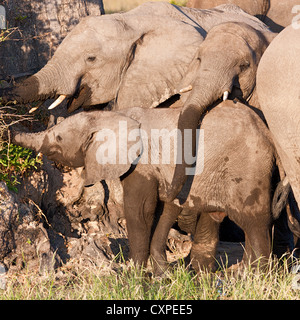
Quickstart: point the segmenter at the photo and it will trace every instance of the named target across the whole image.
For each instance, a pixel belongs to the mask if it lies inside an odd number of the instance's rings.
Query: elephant
[[[196,270],[213,267],[220,223],[226,215],[245,231],[245,253],[243,258],[245,262],[252,262],[260,257],[269,257],[270,252],[271,196],[271,178],[276,154],[269,131],[263,122],[256,113],[241,103],[228,100],[215,107],[204,117],[198,137],[199,144],[195,174],[190,176],[177,198],[171,202],[167,201],[167,191],[170,184],[178,157],[188,146],[177,149],[179,136],[177,125],[181,109],[173,108],[169,109],[159,108],[152,110],[138,107],[115,111],[92,110],[75,114],[47,130],[37,133],[12,132],[12,143],[41,152],[50,159],[72,167],[84,166],[83,175],[87,186],[103,179],[121,179],[124,191],[124,211],[126,219],[131,258],[139,265],[145,265],[150,254],[154,262],[155,273],[160,274],[167,266],[165,249],[168,232],[182,210],[186,208],[191,215],[201,213],[197,222],[191,254],[193,266]],[[186,131],[181,135],[187,135],[191,133]]]
[[[234,4],[238,6],[243,10],[248,13],[254,16],[263,17],[266,15],[270,7],[269,0],[247,1],[249,0],[189,0],[186,5],[186,6],[191,8],[206,9],[210,9],[217,6],[224,4]]]
[[[300,51],[300,34],[299,25],[292,24],[281,32],[274,40],[264,54],[259,64],[257,75],[257,92],[260,105],[270,130],[274,138],[274,142],[288,179],[296,199],[298,206],[300,206],[300,142],[300,130],[299,126],[300,118],[299,114],[300,106],[300,81],[299,77],[300,67],[299,57]]]
[[[267,30],[266,26],[259,20],[245,13],[236,6],[223,6],[219,9],[204,11],[178,7],[167,3],[148,3],[126,13],[89,17],[83,19],[66,37],[62,42],[51,59],[39,72],[19,83],[15,87],[0,90],[0,95],[3,104],[13,100],[21,103],[25,103],[59,96],[58,100],[51,106],[51,109],[68,97],[68,108],[71,113],[80,107],[101,106],[111,101],[115,102],[114,108],[119,110],[137,106],[147,108],[153,108],[173,98],[183,104],[189,94],[189,85],[193,77],[193,73],[199,62],[195,57],[198,47],[202,42],[207,30],[219,23],[225,21],[242,21],[249,24],[257,30]]]
[[[300,3],[296,0],[259,0],[255,1],[249,0],[189,0],[186,7],[205,9],[209,9],[218,6],[222,4],[228,4],[228,3],[237,5],[246,12],[259,18],[270,27],[272,31],[276,32],[280,32],[286,27],[292,23],[292,20],[298,18],[294,15],[300,12],[296,6]]]
[[[198,31],[205,37],[206,33],[213,27],[219,23],[232,21],[246,23],[250,25],[255,29],[263,31],[268,30],[268,27],[258,19],[250,14],[248,14],[235,4],[224,4],[208,10],[201,10],[175,5],[165,2],[147,2],[130,11],[126,14],[141,15],[145,15],[145,14],[168,17],[179,20],[197,27]]]
[[[257,102],[256,89],[256,71],[261,57],[269,44],[277,34],[269,31],[259,31],[244,23],[234,22],[226,22],[213,27],[207,34],[206,38],[201,44],[198,51],[199,66],[195,77],[191,85],[193,89],[185,102],[180,116],[178,125],[180,130],[189,129],[193,130],[194,135],[193,140],[193,154],[195,154],[195,139],[196,129],[201,118],[209,106],[221,98],[224,100],[237,98],[241,99],[253,107],[260,108]],[[176,196],[187,178],[186,170],[189,165],[184,162],[177,165],[174,179],[169,196],[171,201]]]
[[[135,74],[145,75],[148,82],[144,89],[140,88],[141,94],[136,102],[145,107],[154,107],[163,99],[167,100],[169,96],[179,93],[177,87],[191,62],[198,44],[202,42],[202,37],[195,28],[176,20],[158,17],[140,16],[131,15],[127,17],[121,14],[111,14],[113,15],[96,16],[84,18],[66,37],[60,45],[51,59],[40,71],[19,84],[14,88],[2,91],[2,101],[14,100],[23,103],[52,98],[58,95],[69,98],[69,110],[73,111],[81,106],[104,104],[118,97],[118,104],[120,108],[127,104],[127,96],[135,92]],[[168,59],[169,55],[174,55],[178,53],[178,59]],[[164,71],[162,66],[167,67]]]

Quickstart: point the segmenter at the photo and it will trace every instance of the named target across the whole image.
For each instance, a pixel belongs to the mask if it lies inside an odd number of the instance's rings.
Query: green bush
[[[19,184],[19,177],[22,176],[32,169],[37,169],[37,166],[42,163],[41,159],[38,154],[35,156],[31,150],[14,145],[7,142],[2,142],[0,149],[0,180],[5,182],[10,190],[17,192],[17,184]]]
[[[30,123],[33,118],[25,114],[27,109],[20,107],[17,108],[1,106],[0,103],[0,181],[4,181],[10,190],[17,192],[17,186],[20,182],[19,179],[32,169],[37,169],[38,165],[42,163],[41,158],[33,153],[33,151],[11,144],[8,132],[9,127],[15,124],[26,121]]]

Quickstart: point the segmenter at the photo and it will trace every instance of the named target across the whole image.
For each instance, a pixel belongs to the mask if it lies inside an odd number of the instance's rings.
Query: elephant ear
[[[128,117],[127,117],[114,112],[107,112],[103,111],[103,117],[101,117],[96,121],[101,121],[102,125],[94,129],[84,147],[83,146],[85,157],[84,161],[85,165],[83,176],[86,186],[96,183],[97,181],[118,179],[130,169],[131,165],[137,163],[142,152],[142,140],[140,136],[140,123]]]
[[[203,36],[197,31],[195,27],[177,20],[158,17],[151,17],[151,30],[146,32],[132,45],[131,50],[128,56],[126,68],[124,68],[117,96],[117,105],[118,109],[122,109],[136,106],[144,108],[153,108],[165,101],[175,94],[179,93],[181,81],[185,78],[191,64],[196,58],[197,49],[198,49],[203,40]]]

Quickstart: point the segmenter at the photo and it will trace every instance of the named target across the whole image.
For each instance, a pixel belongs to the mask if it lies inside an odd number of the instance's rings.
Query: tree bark
[[[104,14],[103,4],[102,0],[6,0],[2,1],[0,0],[0,4],[6,9],[7,30],[5,35],[9,34],[8,38],[2,41],[0,36],[0,80],[3,79],[17,78],[23,75],[33,74],[43,67],[52,56],[58,46],[67,34],[83,17],[91,15],[99,15]]]

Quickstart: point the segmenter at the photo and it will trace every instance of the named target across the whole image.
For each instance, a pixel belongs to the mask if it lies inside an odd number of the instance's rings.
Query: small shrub
[[[34,156],[32,151],[28,149],[5,142],[6,143],[2,143],[2,147],[0,149],[0,180],[5,182],[10,190],[17,192],[17,188],[16,187],[19,182],[19,177],[23,175],[33,168],[36,169],[38,165],[42,163],[41,159],[38,155]]]
[[[17,192],[17,186],[19,183],[19,178],[28,172],[33,169],[37,169],[38,165],[42,163],[41,159],[38,155],[34,155],[33,151],[22,147],[11,144],[10,141],[8,131],[9,127],[19,122],[31,120],[29,116],[16,114],[16,110],[12,108],[6,107],[0,107],[0,180],[5,182],[10,190]]]

